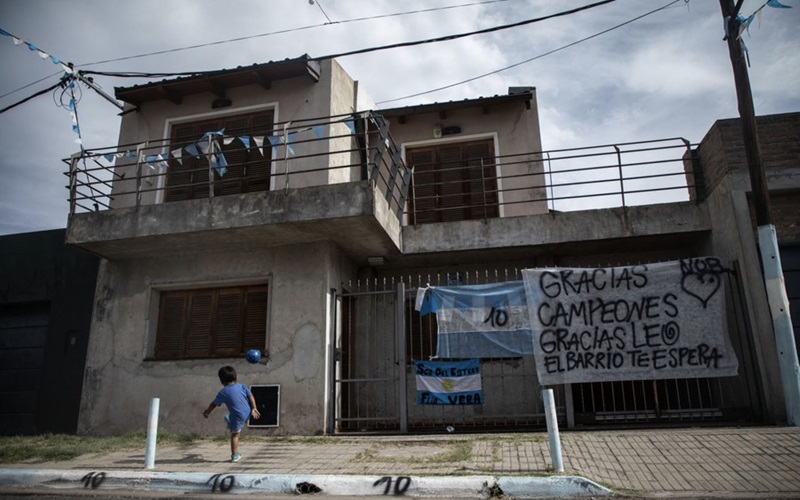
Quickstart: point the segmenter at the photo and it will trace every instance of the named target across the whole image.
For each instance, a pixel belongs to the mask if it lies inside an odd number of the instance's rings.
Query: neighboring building
[[[216,392],[218,366],[233,363],[247,385],[280,386],[277,413],[264,432],[307,435],[338,432],[443,430],[447,425],[475,429],[527,429],[545,426],[533,358],[482,360],[483,387],[495,397],[478,407],[432,408],[414,406],[414,376],[408,363],[434,354],[436,326],[412,310],[416,286],[518,280],[521,268],[541,266],[602,266],[717,254],[738,271],[727,282],[730,335],[741,364],[738,378],[585,384],[557,388],[559,411],[568,426],[678,422],[780,422],[785,416],[771,325],[747,204],[747,188],[732,159],[713,160],[732,148],[732,136],[706,139],[697,150],[680,140],[542,152],[535,88],[513,88],[505,95],[375,111],[363,91],[335,61],[300,58],[117,89],[116,96],[127,103],[118,146],[86,152],[94,160],[90,168],[77,156],[71,160],[71,209],[66,242],[102,256],[85,374],[79,432],[112,434],[145,427],[150,398],[160,397],[160,425],[170,430],[216,432],[222,424],[201,419],[200,412]],[[787,227],[797,227],[798,153],[787,166],[769,170],[786,191]],[[251,347],[270,353],[267,364],[247,365],[242,356]],[[781,225],[778,234],[786,244],[798,238]]]
[[[0,435],[15,435],[45,433],[76,433],[86,353],[88,346],[95,286],[99,259],[79,249],[64,244],[65,230],[56,230],[0,236]],[[99,310],[108,305],[101,297],[98,302]]]

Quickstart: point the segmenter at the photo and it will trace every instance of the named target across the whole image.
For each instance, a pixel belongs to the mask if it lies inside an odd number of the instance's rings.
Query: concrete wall
[[[708,192],[713,191],[729,173],[737,173],[741,189],[749,189],[748,169],[742,136],[742,130],[739,119],[725,119],[716,121],[703,139],[698,149]],[[795,178],[800,176],[797,171],[800,164],[800,112],[761,116],[757,117],[758,136],[762,154],[762,160],[770,178],[794,173]],[[770,189],[781,189],[789,186],[770,183]]]
[[[535,92],[528,110],[524,102],[496,104],[485,107],[466,107],[462,109],[447,110],[443,118],[438,111],[405,116],[403,122],[394,117],[390,119],[390,132],[395,143],[402,147],[404,159],[406,149],[413,147],[490,138],[494,140],[497,163],[497,172],[500,203],[500,216],[507,217],[545,213],[549,210],[546,201],[544,168],[540,155],[530,154],[542,151],[537,108]],[[434,138],[433,131],[435,127],[445,128],[458,125],[462,131],[458,134]],[[543,200],[531,202],[527,200]]]
[[[712,127],[697,150],[700,159],[707,188],[708,197],[703,204],[707,209],[713,228],[705,253],[717,255],[725,260],[738,262],[747,306],[744,312],[752,337],[760,387],[763,394],[767,421],[784,422],[786,416],[771,317],[764,288],[764,282],[757,245],[755,218],[749,194],[751,190],[743,143],[740,120],[718,120]],[[795,241],[800,233],[800,167],[800,112],[758,117],[759,138],[773,207],[771,211],[780,242]]]
[[[160,397],[160,427],[173,431],[213,434],[224,432],[223,409],[206,421],[200,414],[221,388],[216,372],[221,365],[230,364],[237,368],[240,382],[247,385],[281,384],[280,427],[246,431],[276,434],[320,434],[324,428],[326,392],[326,346],[328,339],[331,288],[335,288],[353,272],[352,265],[333,245],[322,243],[281,247],[262,251],[211,253],[103,262],[98,280],[81,407],[79,432],[87,434],[117,434],[132,430],[143,430],[146,425],[150,398]],[[267,365],[249,365],[241,358],[230,358],[165,361],[154,360],[152,356],[158,315],[158,295],[160,290],[258,283],[269,285],[266,340],[272,358]]]
[[[358,147],[349,128],[344,123],[338,122],[331,125],[329,129],[329,137],[341,136],[341,137],[325,141],[329,148],[330,154],[328,161],[331,168],[327,173],[329,183],[336,183],[360,180],[359,153],[353,150]],[[330,108],[327,115],[336,116],[352,113],[356,111],[357,92],[355,83],[336,61],[331,61],[331,67],[332,74],[331,78],[332,82],[330,95],[328,95]]]

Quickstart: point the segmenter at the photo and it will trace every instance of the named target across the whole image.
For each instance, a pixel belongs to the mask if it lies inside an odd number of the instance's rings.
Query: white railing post
[[[554,472],[562,473],[564,470],[557,418],[556,410],[553,392],[552,388],[543,388],[542,391],[545,409],[545,413],[551,459]]]
[[[145,462],[145,469],[153,469],[155,465],[156,444],[158,424],[158,417],[160,402],[160,398],[152,398],[151,400],[148,420]]]

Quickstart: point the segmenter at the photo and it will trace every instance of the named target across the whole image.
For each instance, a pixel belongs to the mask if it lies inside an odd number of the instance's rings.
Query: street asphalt
[[[458,434],[395,436],[347,436],[252,439],[253,431],[244,430],[239,447],[245,458],[232,464],[227,441],[209,438],[192,444],[157,447],[154,468],[145,469],[145,450],[88,455],[62,462],[0,464],[0,490],[21,492],[45,489],[56,491],[94,490],[165,491],[186,494],[211,493],[259,493],[265,495],[307,494],[337,496],[401,496],[435,498],[544,498],[625,496],[667,498],[800,498],[800,427],[729,427],[607,431],[562,431],[560,435],[564,473],[554,473],[546,433]]]

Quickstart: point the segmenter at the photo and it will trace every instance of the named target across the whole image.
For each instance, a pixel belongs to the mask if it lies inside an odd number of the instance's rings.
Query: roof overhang
[[[447,102],[426,104],[376,110],[376,112],[388,118],[393,117],[402,118],[409,115],[415,115],[427,113],[442,113],[450,110],[472,108],[482,108],[488,111],[489,108],[496,105],[520,102],[525,104],[526,108],[530,110],[531,102],[535,96],[532,90],[522,92],[471,99],[467,99],[460,101],[451,101]]]
[[[225,97],[226,89],[248,85],[256,84],[266,89],[270,88],[273,81],[306,76],[317,82],[320,77],[320,63],[306,55],[298,58],[215,71],[204,72],[184,77],[128,87],[115,87],[115,98],[136,106],[145,102],[165,99],[177,104],[181,103],[183,96],[209,92],[219,97]]]

